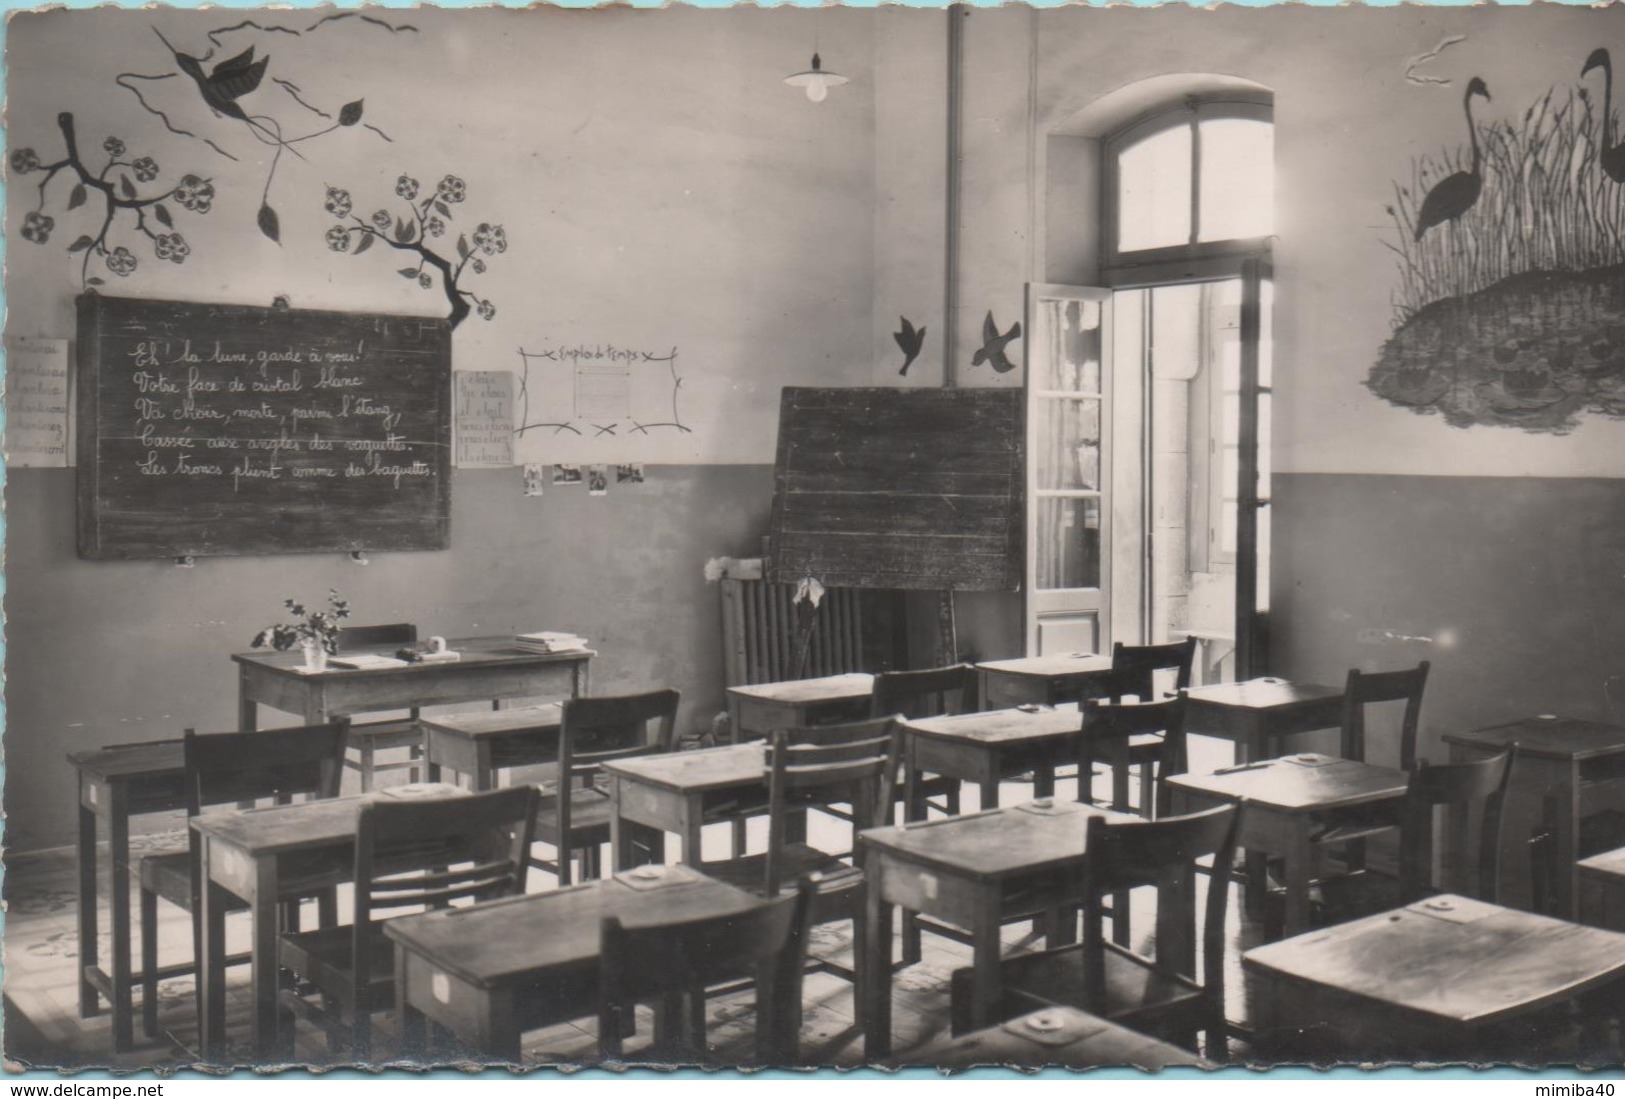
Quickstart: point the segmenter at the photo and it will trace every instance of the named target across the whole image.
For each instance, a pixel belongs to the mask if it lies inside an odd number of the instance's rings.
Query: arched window
[[[1267,99],[1227,96],[1223,98],[1188,98],[1183,104],[1143,117],[1109,136],[1103,144],[1103,267],[1108,273],[1164,263],[1258,254],[1273,232],[1273,110]]]

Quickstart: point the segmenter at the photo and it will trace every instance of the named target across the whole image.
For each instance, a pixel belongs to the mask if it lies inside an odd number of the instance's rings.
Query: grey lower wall
[[[524,498],[519,469],[459,471],[454,475],[452,548],[445,552],[376,555],[364,568],[339,555],[201,559],[190,570],[165,562],[81,562],[74,549],[74,470],[11,470],[6,491],[6,686],[5,781],[6,847],[17,852],[72,843],[75,816],[72,772],[63,756],[70,750],[178,735],[185,726],[226,730],[236,721],[233,651],[245,650],[256,629],[280,619],[282,599],[322,600],[331,586],[350,600],[358,622],[415,621],[424,634],[474,635],[553,627],[587,634],[602,654],[593,671],[595,693],[673,685],[685,695],[679,731],[706,725],[723,704],[719,596],[703,579],[703,564],[714,555],[755,555],[765,531],[772,490],[771,466],[650,466],[644,485],[611,487],[607,497],[589,497],[584,486],[548,487],[542,498]],[[266,711],[261,725],[279,723]]]
[[[1423,712],[1422,753],[1439,762],[1438,735],[1543,712],[1607,721],[1625,721],[1625,480],[1280,474],[1274,478],[1273,672],[1291,678],[1337,684],[1351,667],[1382,669],[1433,661]],[[1432,641],[1375,640],[1364,630]]]

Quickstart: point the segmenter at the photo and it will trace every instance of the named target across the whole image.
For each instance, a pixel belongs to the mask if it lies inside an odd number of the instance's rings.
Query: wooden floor
[[[170,979],[159,984],[161,1039],[141,1037],[137,994],[137,1047],[121,1055],[111,1053],[110,1018],[105,1010],[91,1019],[78,1018],[74,975],[77,964],[76,873],[71,848],[9,860],[5,881],[5,1055],[14,1063],[53,1068],[174,1069],[193,1063],[196,1033],[192,977]],[[947,1031],[949,978],[953,970],[971,962],[968,947],[927,934],[921,962],[895,975],[894,1051],[900,1059]],[[854,1022],[852,989],[845,981],[828,973],[807,974],[801,1056],[805,1065],[861,1066],[863,1037]],[[712,1000],[708,1008],[714,1065],[734,1063],[749,1056],[754,1032],[754,996],[748,991]],[[528,1034],[522,1051],[527,1065],[583,1063],[596,1057],[595,1023],[586,1004],[582,1020]],[[1238,1021],[1246,1018],[1239,952],[1259,942],[1259,929],[1241,921],[1232,902],[1227,1015]],[[160,903],[160,959],[183,960],[190,951],[190,918],[171,905]],[[228,972],[228,1031],[246,1039],[249,1003],[246,966]],[[852,938],[849,923],[815,928],[811,953],[850,963]],[[315,1029],[301,1027],[296,1046],[298,1064],[329,1065],[336,1063]],[[811,842],[840,850],[849,827],[813,813]],[[728,834],[725,826],[706,829],[706,858],[725,857]],[[133,839],[136,848],[178,845],[182,834],[168,831]],[[229,920],[232,950],[247,948],[247,923],[239,917]],[[1006,950],[1027,949],[1026,925],[1011,925],[1005,933]],[[389,1016],[378,1016],[379,1054],[387,1057],[393,1030]],[[629,1060],[650,1040],[649,1018],[642,1017],[638,1037],[625,1045]],[[1001,792],[1006,805],[1031,798],[1031,786],[1011,783]],[[553,878],[539,870],[532,873],[532,890],[552,889]],[[1148,910],[1134,927],[1150,930],[1150,895],[1136,898]],[[109,956],[108,918],[103,914],[101,957]],[[247,1049],[233,1045],[233,1054],[247,1061]],[[766,838],[752,832],[753,850]],[[1236,1043],[1235,1054],[1245,1057],[1245,1044]]]

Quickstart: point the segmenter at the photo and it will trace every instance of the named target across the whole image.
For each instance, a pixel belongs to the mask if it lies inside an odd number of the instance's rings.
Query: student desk
[[[186,808],[183,743],[179,739],[70,752],[67,757],[76,770],[78,789],[78,904],[79,1012],[82,1017],[94,1016],[99,1009],[98,993],[107,998],[113,1010],[114,1050],[125,1050],[133,1044],[132,988],[137,976],[132,971],[129,860],[129,821],[136,815],[182,810]],[[109,840],[111,940],[111,975],[100,967],[98,956],[98,827],[105,826]]]
[[[633,856],[628,846],[634,831],[626,826],[634,823],[678,835],[682,841],[681,860],[692,865],[701,862],[701,831],[704,824],[720,816],[765,807],[767,798],[766,745],[755,743],[637,757],[606,762],[601,770],[609,779],[613,808],[611,818],[611,843],[616,870],[628,868]],[[805,838],[804,816],[796,812],[787,818],[787,839],[795,843]]]
[[[1232,740],[1235,744],[1238,764],[1281,754],[1280,742],[1287,736],[1342,725],[1343,689],[1315,684],[1296,684],[1271,677],[1190,689],[1187,694],[1185,732]]]
[[[1580,860],[1577,865],[1579,921],[1589,925],[1625,932],[1625,847]]]
[[[606,917],[646,917],[652,910],[671,921],[746,912],[761,905],[759,898],[681,866],[656,868],[661,875],[644,881],[627,875],[468,907],[397,918],[386,923],[385,933],[396,945],[396,999],[408,1050],[422,1044],[426,1017],[501,1062],[518,1064],[523,1031],[597,1013],[601,921]]]
[[[909,821],[924,819],[924,802],[915,793],[921,775],[934,774],[980,785],[982,809],[998,806],[1000,781],[1006,776],[1031,771],[1035,774],[1035,795],[1041,797],[1053,795],[1055,767],[1077,762],[1081,719],[1075,703],[1033,712],[1014,708],[908,720],[903,722],[906,800]]]
[[[1625,779],[1625,727],[1565,718],[1527,718],[1501,726],[1444,735],[1452,762],[1467,761],[1498,753],[1515,742],[1519,748],[1510,782],[1503,826],[1509,850],[1523,851],[1523,843],[1536,828],[1549,829],[1553,837],[1554,915],[1574,918],[1580,823],[1589,808],[1625,808],[1620,786],[1607,787],[1603,784]],[[1506,876],[1502,898],[1522,906],[1530,905],[1533,893],[1528,858],[1503,859]],[[1453,813],[1453,835],[1465,836],[1465,817]]]
[[[213,810],[192,818],[189,823],[201,840],[203,888],[202,947],[199,970],[203,1004],[199,1038],[203,1060],[217,1065],[225,1060],[225,894],[234,895],[248,904],[251,919],[252,1047],[254,1060],[265,1061],[275,1056],[276,1044],[278,902],[307,895],[321,887],[348,881],[352,875],[360,809],[375,799],[392,796],[383,790],[372,794],[242,810]]]
[[[856,863],[865,869],[866,887],[867,972],[872,975],[863,1012],[867,1059],[874,1061],[889,1057],[891,1034],[892,910],[895,905],[966,928],[974,941],[972,1026],[986,1026],[1000,998],[1000,926],[1006,919],[1048,913],[1082,902],[1082,871],[1088,819],[1097,816],[1119,821],[1139,818],[1073,802],[1019,806],[860,832]],[[1189,972],[1193,960],[1194,942],[1158,944],[1172,965]],[[1050,946],[1071,941],[1074,921],[1050,920]]]
[[[864,719],[869,716],[874,677],[867,673],[849,673],[833,676],[727,688],[733,738],[736,744],[753,736],[764,737],[779,729]]]
[[[1064,1005],[1033,1012],[956,1038],[941,1040],[908,1055],[907,1063],[934,1067],[945,1071],[963,1071],[981,1066],[1035,1068],[1056,1066],[1074,1069],[1128,1066],[1150,1071],[1179,1066],[1215,1068],[1199,1055],[1086,1012]]]
[[[982,676],[982,706],[989,708],[1001,708],[1030,703],[1046,705],[1075,701],[1106,682],[1111,668],[1111,658],[1090,653],[1074,653],[981,662],[977,666]]]
[[[440,781],[443,767],[470,777],[474,791],[494,790],[498,770],[557,761],[563,707],[556,702],[542,705],[419,718],[424,737],[424,753],[429,781]]]
[[[591,650],[549,654],[525,653],[508,637],[453,639],[448,646],[462,655],[458,661],[416,663],[381,669],[342,669],[330,666],[322,672],[301,672],[302,654],[295,652],[254,652],[231,654],[239,669],[239,729],[246,731],[257,729],[257,707],[262,704],[300,717],[307,724],[323,724],[336,716],[465,702],[560,695],[579,697],[588,693]],[[389,656],[398,646],[369,646],[360,650]]]
[[[1377,815],[1391,807],[1394,826],[1399,824],[1399,803],[1407,791],[1408,775],[1393,769],[1312,753],[1305,753],[1205,775],[1174,775],[1167,779],[1173,813],[1182,814],[1229,803],[1243,803],[1237,846],[1248,851],[1250,870],[1262,868],[1258,856],[1275,856],[1284,859],[1286,882],[1285,934],[1292,935],[1308,927],[1310,890],[1315,864],[1314,834],[1343,820],[1351,810]],[[1248,888],[1257,891],[1263,884],[1250,873]]]
[[[1495,1027],[1625,977],[1625,935],[1448,894],[1251,950],[1243,956],[1243,969],[1256,984],[1259,1031],[1316,1030],[1335,1036],[1339,1046],[1360,1059],[1438,1059],[1541,1060],[1536,1051],[1521,1048],[1503,1032],[1497,1041]]]

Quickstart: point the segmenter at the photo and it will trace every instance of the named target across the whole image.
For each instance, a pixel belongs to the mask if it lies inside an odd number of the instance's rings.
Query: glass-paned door
[[[1111,517],[1107,497],[1111,474],[1111,293],[1100,289],[1033,284],[1027,290],[1027,476],[1026,649],[1030,655],[1100,651],[1108,645]]]

